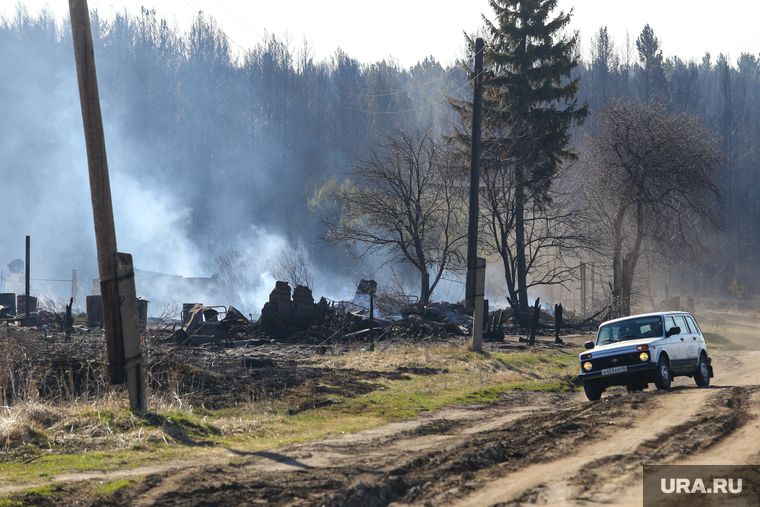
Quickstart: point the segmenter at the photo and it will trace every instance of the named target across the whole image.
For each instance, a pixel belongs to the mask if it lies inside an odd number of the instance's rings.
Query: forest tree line
[[[145,8],[139,15],[119,14],[104,20],[93,11],[92,24],[99,82],[107,128],[118,134],[118,142],[129,147],[138,163],[128,164],[123,170],[175,186],[190,209],[191,235],[213,255],[229,240],[219,223],[254,223],[282,231],[293,230],[310,242],[319,232],[307,210],[308,198],[329,178],[342,179],[356,162],[371,155],[371,148],[395,130],[449,133],[460,118],[449,100],[466,100],[472,94],[465,61],[445,67],[430,56],[409,69],[389,60],[363,64],[339,49],[328,58],[318,62],[305,42],[299,48],[271,34],[250,50],[235,49],[213,19],[199,13],[188,32],[180,32]],[[652,101],[700,116],[720,139],[725,161],[721,174],[722,199],[718,203],[723,216],[720,229],[709,234],[710,252],[697,259],[698,269],[676,257],[667,274],[693,293],[724,291],[734,280],[749,293],[757,293],[756,256],[760,218],[757,177],[760,111],[760,58],[746,53],[731,61],[727,55],[686,62],[675,56],[665,58],[653,29],[648,26],[632,40],[614,41],[603,26],[584,46],[579,39],[574,48],[579,60],[568,79],[580,83],[575,98],[589,106],[585,123],[573,127],[570,144],[583,160],[588,137],[600,132],[600,110],[613,99]],[[5,71],[0,86],[3,98],[24,97],[0,102],[3,139],[13,131],[27,133],[28,145],[3,147],[0,168],[4,186],[24,188],[29,178],[40,180],[49,160],[63,155],[66,142],[44,143],[42,137],[63,141],[67,128],[80,128],[73,110],[79,103],[61,100],[76,97],[72,44],[68,24],[57,25],[50,11],[31,17],[20,7],[14,17],[0,22],[0,65]],[[207,196],[210,188],[224,192],[223,205]],[[313,261],[327,265],[327,253],[317,249]],[[50,117],[55,118],[57,131],[50,127]]]

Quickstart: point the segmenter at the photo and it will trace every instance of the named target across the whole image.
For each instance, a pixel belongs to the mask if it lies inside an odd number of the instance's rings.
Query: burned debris
[[[326,314],[331,311],[325,297],[315,304],[311,289],[302,285],[296,286],[291,296],[291,289],[288,282],[277,281],[275,287],[261,311],[261,316],[258,322],[262,329],[282,332],[286,331],[295,333],[308,332],[312,335],[317,335],[320,326],[324,323]]]
[[[199,347],[247,347],[267,343],[298,343],[315,346],[322,354],[345,343],[367,343],[366,350],[374,350],[375,344],[389,340],[400,343],[461,343],[471,334],[473,323],[472,311],[468,311],[463,303],[433,302],[422,304],[407,296],[386,293],[379,288],[376,281],[363,279],[357,285],[356,292],[350,300],[335,301],[322,296],[316,301],[311,289],[303,284],[292,287],[287,281],[277,281],[257,318],[250,318],[232,306],[210,305],[204,302],[184,303],[178,321],[169,316],[169,342],[182,346]],[[53,310],[45,298],[41,307],[37,297],[28,297],[30,317],[26,317],[27,296],[14,293],[0,293],[0,321],[8,325],[36,326],[48,330],[61,330],[67,342],[73,335],[91,330],[101,330],[104,322],[102,296],[98,294],[99,282],[97,278],[93,284],[93,294],[86,296],[86,312],[75,313],[73,297],[62,305],[63,311]],[[483,341],[503,341],[506,336],[525,332],[518,325],[510,308],[489,312],[487,301],[484,311]],[[9,264],[10,274],[2,279],[8,287],[22,288],[25,284],[24,262],[18,259]],[[148,316],[148,300],[137,299],[140,334],[145,335],[151,322]],[[542,311],[536,332],[546,335],[556,330],[552,315]],[[216,282],[216,278],[202,279],[204,289]],[[202,297],[218,297],[201,290]]]
[[[421,343],[425,342],[461,344],[471,333],[473,323],[472,312],[466,310],[464,303],[433,302],[426,305],[379,293],[375,282],[362,279],[352,300],[333,301],[323,297],[316,303],[310,287],[299,285],[292,289],[287,281],[277,281],[257,320],[250,320],[234,307],[211,307],[196,303],[183,304],[181,325],[171,336],[171,342],[189,346],[228,347],[253,347],[266,343],[297,343],[317,347],[316,353],[325,354],[333,346],[345,343],[366,343],[367,350],[374,350],[375,343],[390,341],[396,343]],[[483,341],[502,342],[510,335],[515,336],[527,331],[519,327],[510,308],[496,310],[489,313],[486,306],[484,318]],[[538,314],[539,321],[532,334],[540,336],[544,342],[560,344],[558,322],[552,312],[542,311]]]
[[[175,331],[170,337],[170,341],[180,344],[197,346],[210,343],[229,342],[231,335],[230,330],[232,326],[247,326],[251,323],[238,310],[231,306],[229,308],[222,306],[205,306],[199,303],[185,303],[181,315],[181,328]],[[222,313],[223,318],[219,318]]]
[[[336,354],[344,343],[366,343],[367,350],[374,350],[375,344],[389,340],[398,343],[460,343],[472,333],[473,315],[462,303],[434,302],[423,304],[406,295],[389,294],[380,290],[376,281],[361,279],[351,300],[336,301],[322,297],[316,302],[311,289],[303,284],[292,287],[287,281],[277,281],[257,319],[249,318],[232,306],[210,305],[198,302],[184,303],[178,321],[169,315],[169,342],[185,347],[246,347],[269,343],[298,343],[317,346],[317,353],[326,353],[332,346]],[[64,311],[49,310],[49,302],[44,300],[44,309],[38,309],[37,297],[29,297],[29,314],[27,318],[27,296],[0,292],[0,323],[34,326],[52,330],[61,330],[67,342],[73,334],[102,329],[104,322],[104,311],[99,279],[93,280],[93,294],[86,296],[86,313],[74,313],[74,289],[77,273],[73,270],[72,295]],[[489,312],[486,300],[483,317],[483,340],[499,342],[522,331],[510,308]],[[2,279],[8,287],[25,288],[25,263],[18,259],[9,264],[10,274]],[[552,316],[541,312],[533,334],[546,335],[555,330],[556,343],[560,343],[557,325]],[[138,298],[137,305],[140,335],[148,333],[148,301]],[[202,289],[203,298],[222,299],[216,292],[206,290],[218,283],[217,276],[206,279],[191,279]],[[189,278],[175,277],[170,286],[185,294]],[[149,278],[142,273],[141,278],[164,279],[154,272]]]

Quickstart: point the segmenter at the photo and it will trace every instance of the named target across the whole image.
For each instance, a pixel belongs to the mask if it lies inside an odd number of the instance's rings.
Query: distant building
[[[227,304],[224,289],[217,274],[212,275],[212,277],[187,277],[134,269],[135,277],[135,284],[137,296],[150,301],[153,313],[159,314],[163,308],[179,303],[197,302],[210,306]],[[100,280],[96,278],[93,282],[93,294],[100,294]]]

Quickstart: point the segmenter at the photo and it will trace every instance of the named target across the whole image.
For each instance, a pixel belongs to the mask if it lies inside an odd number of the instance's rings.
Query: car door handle
[[[697,339],[696,336],[695,337],[694,335],[693,340],[697,341],[695,340]]]
[[[682,341],[684,341],[684,338],[682,337],[679,339]]]

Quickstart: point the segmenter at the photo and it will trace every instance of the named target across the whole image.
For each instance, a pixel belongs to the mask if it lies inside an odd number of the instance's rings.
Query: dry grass
[[[382,371],[428,369],[460,375],[471,378],[477,382],[510,382],[520,378],[539,378],[552,376],[556,373],[555,362],[546,359],[546,353],[540,354],[529,350],[525,352],[512,354],[480,352],[473,352],[469,342],[464,341],[460,345],[453,347],[417,347],[411,346],[380,352],[360,351],[337,357],[327,357],[317,361],[318,365],[331,368],[352,368],[366,370]],[[571,354],[571,362],[574,366],[577,357]],[[523,369],[530,370],[530,373],[524,372]],[[565,355],[568,353],[556,352]]]
[[[356,393],[348,394],[328,377],[272,398],[243,395],[229,408],[210,410],[201,403],[209,389],[215,393],[230,380],[220,374],[183,361],[179,353],[154,355],[149,367],[148,391],[150,414],[142,416],[128,412],[128,398],[124,387],[109,385],[103,363],[101,342],[97,339],[66,344],[52,338],[49,342],[32,330],[0,328],[0,388],[3,394],[0,410],[0,447],[6,454],[5,462],[17,462],[37,459],[44,454],[71,454],[102,451],[115,452],[133,449],[148,449],[152,444],[207,445],[214,439],[236,437],[267,439],[282,434],[287,413],[295,414],[289,402],[303,405],[305,395],[314,407],[321,399],[338,400],[379,389],[410,389],[412,394],[429,396],[456,385],[459,392],[530,378],[498,354],[475,354],[467,343],[454,347],[404,347],[381,352],[358,351],[344,356],[315,358],[308,366],[329,372],[392,372],[387,377],[364,381],[359,377],[353,379]],[[412,378],[405,388],[391,378]]]
[[[432,410],[455,401],[476,402],[493,401],[501,390],[555,375],[564,365],[565,356],[550,350],[505,354],[472,352],[465,340],[455,346],[411,346],[373,352],[362,349],[342,356],[280,362],[277,367],[248,371],[237,354],[235,360],[210,350],[201,354],[191,349],[169,349],[167,342],[146,344],[149,414],[130,413],[125,387],[108,385],[103,356],[103,341],[99,333],[76,337],[69,344],[59,336],[46,337],[37,330],[0,328],[0,386],[5,394],[0,407],[0,474],[10,483],[24,483],[73,471],[102,470],[140,466],[171,459],[228,459],[230,449],[243,453],[269,449],[283,444],[317,439],[332,433],[351,432],[416,415],[421,410]]]
[[[178,424],[174,420],[142,417],[125,410],[129,405],[125,386],[109,384],[105,363],[103,341],[99,331],[65,341],[60,333],[41,332],[37,329],[1,326],[0,334],[0,462],[14,462],[38,459],[44,453],[80,453],[106,449],[113,451],[159,443],[187,440],[194,431],[167,431]],[[188,400],[188,393],[199,390],[195,378],[203,384],[210,372],[194,372],[190,366],[178,367],[171,353],[155,358],[148,376],[147,396],[153,414],[191,414],[194,407]]]

